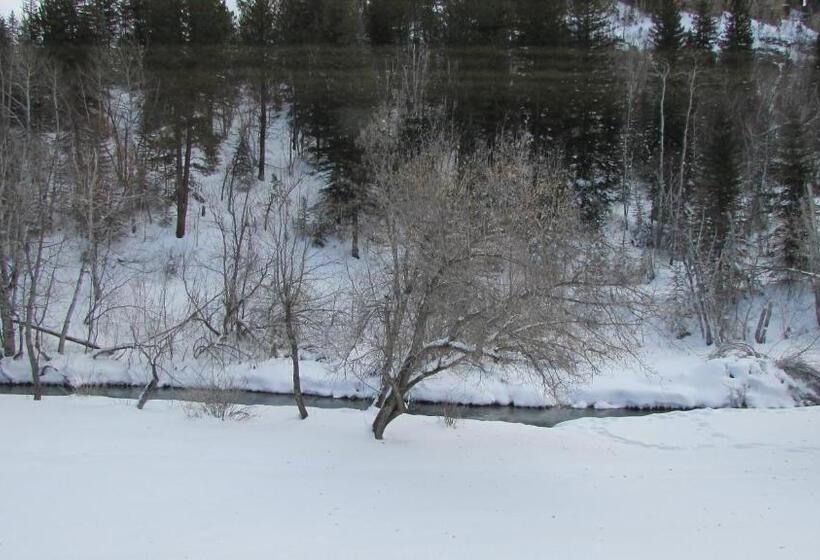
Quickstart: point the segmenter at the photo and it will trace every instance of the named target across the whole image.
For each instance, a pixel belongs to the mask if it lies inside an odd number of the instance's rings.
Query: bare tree
[[[301,418],[306,419],[308,415],[301,389],[300,368],[300,350],[307,327],[315,320],[320,309],[320,298],[313,289],[313,283],[320,264],[309,262],[311,241],[309,237],[297,227],[297,214],[294,210],[302,199],[300,176],[287,175],[281,183],[275,184],[271,197],[272,219],[265,233],[271,262],[268,266],[269,280],[266,286],[270,295],[272,325],[283,324],[292,365],[293,394]]]
[[[472,156],[460,156],[449,134],[430,131],[411,146],[401,143],[397,128],[375,123],[364,135],[373,182],[373,193],[381,218],[375,241],[381,245],[372,255],[366,277],[360,281],[355,309],[356,328],[347,364],[362,371],[379,371],[382,387],[372,433],[381,440],[388,424],[406,411],[408,394],[421,382],[440,373],[461,368],[519,367],[535,375],[548,389],[554,390],[579,373],[582,362],[593,366],[597,360],[626,350],[631,325],[622,280],[609,269],[602,239],[585,231],[566,187],[566,178],[555,157],[547,162],[529,160],[526,144],[506,138],[497,139],[492,150],[480,149]]]
[[[240,141],[231,166],[226,173],[227,195],[226,211],[215,214],[214,219],[220,234],[221,246],[218,255],[219,266],[216,271],[221,276],[223,313],[221,333],[223,338],[233,336],[253,336],[254,328],[246,322],[245,314],[251,300],[261,289],[267,266],[259,251],[259,218],[253,210],[261,205],[255,197],[251,187],[253,169],[249,160],[248,144],[243,140],[248,128],[243,126]]]

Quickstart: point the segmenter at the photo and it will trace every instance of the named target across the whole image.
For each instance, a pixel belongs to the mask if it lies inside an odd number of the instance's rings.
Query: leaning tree
[[[624,352],[630,346],[631,307],[635,302],[623,273],[613,274],[604,240],[590,228],[584,228],[558,158],[532,160],[528,143],[504,137],[470,155],[460,155],[451,134],[431,130],[407,143],[387,111],[365,134],[365,144],[379,220],[374,229],[374,250],[366,260],[368,269],[358,283],[349,365],[363,372],[378,372],[382,383],[372,430],[376,438],[382,439],[387,425],[407,410],[407,400],[416,385],[445,371],[479,372],[488,368],[519,368],[533,375],[553,391],[602,358]]]

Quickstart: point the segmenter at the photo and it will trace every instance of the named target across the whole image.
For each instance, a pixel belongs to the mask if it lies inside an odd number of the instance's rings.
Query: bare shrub
[[[790,377],[806,389],[798,390],[797,398],[809,404],[815,404],[820,403],[820,370],[817,366],[806,361],[800,354],[782,357],[776,361],[776,365],[781,369]]]
[[[198,388],[189,391],[190,400],[182,406],[189,418],[211,417],[224,421],[230,420],[235,421],[244,421],[251,417],[250,408],[238,403],[241,392],[234,380],[223,371],[217,372],[212,371],[208,373],[199,373],[197,381]]]
[[[455,403],[446,402],[442,404],[441,411],[441,419],[445,427],[453,429],[456,429],[461,419],[460,410],[459,406]]]

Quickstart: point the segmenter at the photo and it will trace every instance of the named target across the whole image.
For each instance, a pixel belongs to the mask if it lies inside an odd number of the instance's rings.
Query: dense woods
[[[401,413],[412,386],[446,369],[508,365],[527,369],[549,388],[561,384],[585,366],[632,351],[635,332],[649,315],[663,321],[672,337],[698,336],[709,346],[766,340],[772,285],[812,294],[820,327],[820,253],[815,205],[820,174],[820,44],[770,48],[755,41],[750,0],[728,0],[722,27],[716,1],[691,1],[692,25],[685,29],[677,0],[636,2],[651,14],[652,30],[646,47],[627,44],[612,29],[617,6],[611,0],[238,0],[236,15],[220,0],[28,0],[16,17],[0,19],[0,306],[3,359],[28,359],[35,389],[50,359],[71,344],[90,354],[138,359],[152,371],[151,389],[179,356],[226,363],[261,355],[292,357],[297,403],[307,417],[299,389],[299,354],[306,349],[338,361],[342,369],[380,382],[376,437]],[[174,228],[176,238],[191,241],[191,220],[212,224],[203,242],[214,258],[191,263],[170,258],[161,271],[142,267],[138,257],[115,249],[155,224]],[[346,243],[352,288],[315,257],[334,239]],[[662,277],[668,290],[645,291]]]

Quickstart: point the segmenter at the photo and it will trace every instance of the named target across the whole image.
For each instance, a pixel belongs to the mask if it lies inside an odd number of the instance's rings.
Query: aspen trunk
[[[308,417],[308,412],[305,405],[301,387],[298,343],[293,322],[292,312],[288,309],[285,314],[285,323],[287,335],[290,347],[292,366],[294,399],[300,414],[300,418],[304,420]]]

